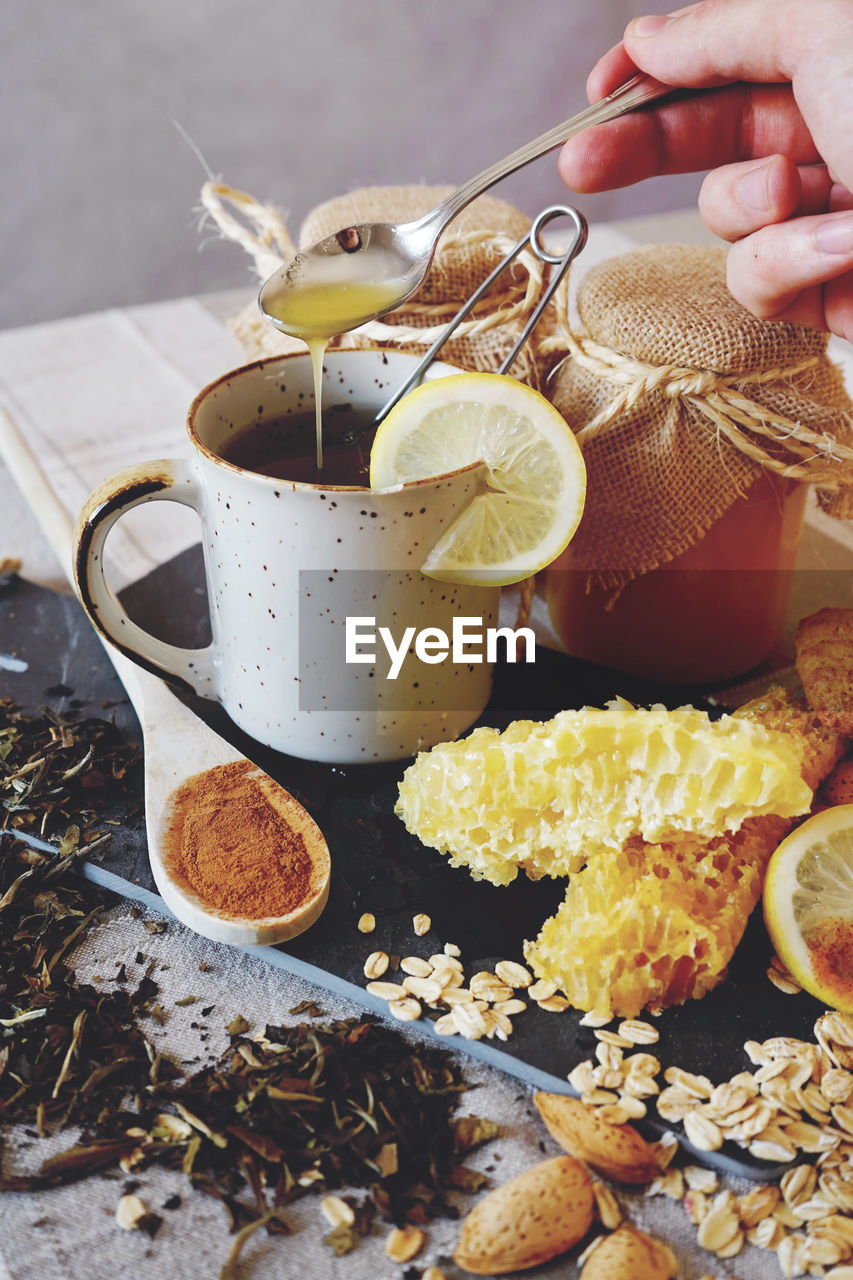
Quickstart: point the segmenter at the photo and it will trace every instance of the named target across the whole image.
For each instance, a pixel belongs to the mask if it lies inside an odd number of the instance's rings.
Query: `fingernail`
[[[640,38],[652,37],[660,32],[673,19],[668,15],[647,15],[632,20],[627,26],[626,34]]]
[[[738,198],[745,207],[755,211],[766,212],[769,206],[767,190],[767,173],[768,165],[762,165],[749,171],[743,175],[738,184]]]
[[[845,214],[825,221],[819,224],[815,232],[815,241],[819,251],[830,254],[853,254],[853,216]]]

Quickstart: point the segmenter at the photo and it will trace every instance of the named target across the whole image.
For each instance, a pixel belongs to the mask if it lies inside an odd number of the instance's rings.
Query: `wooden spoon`
[[[294,831],[301,835],[313,866],[308,889],[297,907],[288,914],[254,919],[232,915],[210,905],[175,881],[164,855],[167,831],[175,813],[174,793],[192,778],[218,766],[249,761],[210,728],[172,694],[161,679],[141,669],[100,638],[139,718],[143,736],[145,779],[145,809],[151,874],[164,901],[179,921],[212,940],[243,946],[283,942],[305,931],[321,914],[329,897],[330,859],[325,839],[310,815],[286,790],[259,769],[250,768],[245,775],[247,785],[258,786]],[[73,523],[8,412],[0,407],[0,453],[26,499],[72,584]]]

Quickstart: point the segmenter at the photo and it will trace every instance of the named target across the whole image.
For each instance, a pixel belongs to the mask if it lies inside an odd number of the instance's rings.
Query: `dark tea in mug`
[[[245,470],[287,481],[338,486],[369,486],[370,451],[375,433],[373,410],[361,409],[349,402],[323,408],[324,466],[319,470],[316,461],[314,409],[266,419],[261,418],[235,432],[217,451],[223,460]]]

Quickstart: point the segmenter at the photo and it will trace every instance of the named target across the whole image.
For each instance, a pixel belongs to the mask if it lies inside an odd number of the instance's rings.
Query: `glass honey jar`
[[[663,683],[713,682],[732,678],[756,666],[774,650],[785,620],[808,487],[764,472],[697,543],[665,565],[632,578],[617,592],[596,582],[586,570],[576,567],[571,545],[546,573],[546,596],[554,629],[572,655]]]
[[[546,595],[554,627],[571,654],[662,683],[721,682],[746,673],[775,648],[785,620],[809,483],[816,485],[826,508],[853,515],[853,408],[837,369],[826,357],[827,335],[801,326],[758,320],[733,299],[726,286],[724,250],[697,246],[650,246],[599,264],[581,281],[577,302],[580,326],[568,333],[569,354],[551,380],[549,396],[575,432],[584,453],[588,479],[585,513],[572,543],[546,573]]]

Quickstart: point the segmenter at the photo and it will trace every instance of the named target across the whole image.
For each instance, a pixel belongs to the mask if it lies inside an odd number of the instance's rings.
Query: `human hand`
[[[853,3],[849,0],[705,0],[669,15],[639,18],[629,23],[622,41],[600,60],[586,82],[591,102],[603,97],[639,69],[668,84],[710,91],[633,113],[576,135],[561,151],[559,166],[564,182],[578,192],[590,192],[628,185],[652,175],[710,169],[700,192],[699,209],[710,230],[733,243],[728,259],[728,285],[733,295],[758,317],[822,327],[853,341]]]

